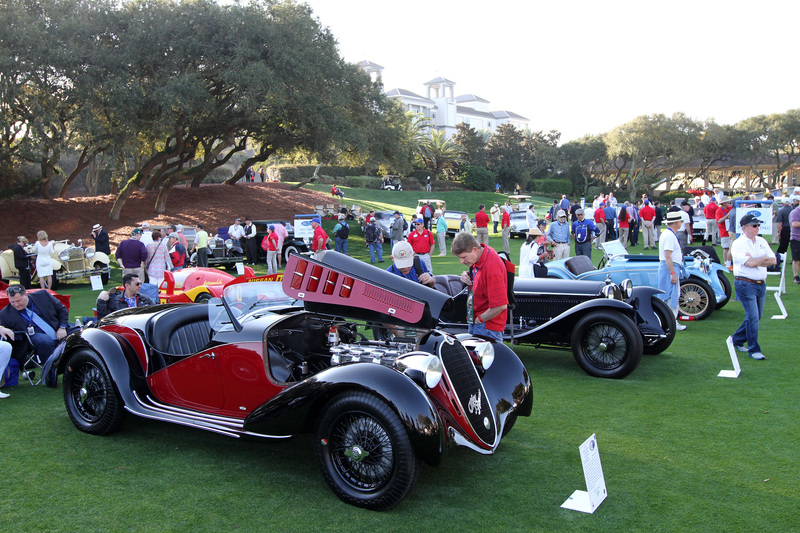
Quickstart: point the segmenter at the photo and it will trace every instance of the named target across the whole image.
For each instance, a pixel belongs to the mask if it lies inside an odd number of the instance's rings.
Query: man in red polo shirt
[[[431,232],[425,227],[423,218],[418,218],[414,220],[414,231],[409,233],[407,240],[411,245],[415,255],[419,257],[421,261],[425,264],[429,273],[433,275],[431,259],[430,253],[435,241]]]
[[[485,211],[485,204],[480,204],[479,209],[475,216],[475,222],[477,238],[478,242],[488,245],[489,241],[489,236],[488,225],[490,220],[489,216]]]
[[[509,242],[511,230],[510,217],[509,211],[503,208],[501,216],[501,231],[503,242],[503,247],[506,254],[510,257],[510,244]]]
[[[327,243],[329,239],[325,231],[321,226],[321,220],[318,216],[312,219],[311,224],[314,230],[312,246],[312,250],[314,253],[314,258],[319,259],[321,253],[327,249]]]
[[[646,250],[651,248],[655,249],[659,248],[655,244],[655,228],[654,223],[655,215],[655,209],[650,204],[649,199],[645,199],[643,207],[639,210],[639,215],[642,222],[644,249]]]
[[[594,218],[595,224],[601,232],[595,240],[595,249],[602,249],[601,244],[606,241],[607,227],[606,223],[607,221],[604,210],[605,206],[605,202],[600,202],[597,209],[594,210]]]
[[[714,245],[719,244],[719,234],[717,222],[716,222],[718,207],[716,197],[711,197],[704,209],[704,215],[706,219],[706,229],[703,240],[703,245],[705,245],[708,240]]]
[[[484,336],[502,343],[502,336],[506,326],[508,301],[507,292],[507,271],[504,263],[495,250],[489,246],[480,244],[474,236],[465,232],[460,232],[455,237],[451,248],[452,252],[470,270],[461,274],[461,282],[472,286],[473,298],[473,323],[469,325],[469,333]]]

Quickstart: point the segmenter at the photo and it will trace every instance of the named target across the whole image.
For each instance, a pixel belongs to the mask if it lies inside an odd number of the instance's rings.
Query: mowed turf
[[[329,491],[316,466],[310,435],[279,442],[254,442],[228,438],[198,430],[129,416],[122,430],[110,437],[96,437],[77,432],[66,414],[61,391],[21,384],[0,405],[0,453],[3,476],[0,485],[0,531],[372,531],[797,531],[800,502],[796,488],[800,473],[797,438],[800,407],[797,394],[800,370],[796,345],[800,287],[789,282],[783,300],[790,314],[787,320],[770,320],[780,310],[769,292],[760,337],[766,362],[741,357],[742,373],[738,379],[717,378],[719,370],[733,368],[724,341],[744,318],[740,304],[733,301],[704,321],[690,323],[664,354],[644,357],[638,368],[624,380],[594,379],[580,370],[570,353],[515,346],[533,379],[534,415],[520,419],[493,456],[482,456],[465,449],[452,448],[439,467],[424,466],[419,481],[406,500],[391,512],[374,513],[343,504]],[[559,508],[575,489],[585,489],[578,446],[595,432],[609,496],[592,515]],[[62,292],[72,294],[73,316],[89,313],[96,295],[87,285],[64,284]],[[433,258],[435,274],[458,273],[463,269],[454,258]],[[350,236],[350,254],[369,260],[358,228]],[[412,209],[421,193],[404,193],[403,203],[382,203]],[[485,204],[495,200],[495,194],[470,193]],[[512,257],[516,260],[521,240],[512,240]],[[388,191],[363,191],[369,195],[398,195]],[[347,201],[355,200],[357,191],[346,189]],[[500,237],[491,236],[491,245],[501,247]]]

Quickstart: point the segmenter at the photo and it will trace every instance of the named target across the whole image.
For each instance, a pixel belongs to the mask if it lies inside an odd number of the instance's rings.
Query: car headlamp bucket
[[[413,380],[431,389],[438,385],[442,377],[443,369],[440,359],[436,356],[427,353],[411,352],[398,358],[395,362],[397,368]]]
[[[89,247],[85,249],[84,254],[87,259],[92,259],[95,255],[95,251],[94,249]]]
[[[68,250],[62,250],[58,255],[59,259],[63,262],[67,262],[70,258],[70,254]]]
[[[229,239],[225,240],[225,245],[228,250],[229,250],[233,248],[233,241],[232,239]]]
[[[209,239],[208,243],[207,245],[209,249],[213,251],[217,246],[217,244],[216,239]]]
[[[626,300],[630,298],[632,294],[633,284],[630,279],[625,279],[619,284],[622,296]]]
[[[466,349],[473,351],[478,357],[484,370],[488,370],[492,366],[495,356],[493,343],[484,340],[473,338],[462,340],[462,343]]]
[[[611,284],[610,285],[606,285],[601,288],[601,293],[605,298],[621,300],[622,298],[621,291],[619,287],[615,285]]]

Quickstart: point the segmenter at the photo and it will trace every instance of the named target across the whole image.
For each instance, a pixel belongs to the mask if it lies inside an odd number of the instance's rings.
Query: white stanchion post
[[[734,369],[732,370],[721,370],[718,375],[718,377],[736,378],[740,375],[741,369],[735,347],[731,336],[729,336],[726,341],[726,342]]]

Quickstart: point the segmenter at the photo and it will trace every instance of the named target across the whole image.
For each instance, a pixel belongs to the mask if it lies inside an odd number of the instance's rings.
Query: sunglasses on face
[[[15,286],[11,286],[6,289],[7,295],[10,296],[18,294],[25,294],[25,289],[21,286],[17,285]]]
[[[142,284],[142,282],[136,282],[132,284],[135,286],[141,286]]]

